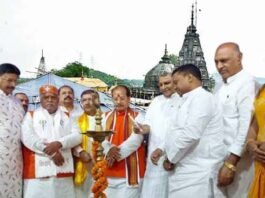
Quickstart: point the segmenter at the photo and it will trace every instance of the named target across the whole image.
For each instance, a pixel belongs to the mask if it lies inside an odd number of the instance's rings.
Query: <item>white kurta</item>
[[[75,186],[75,194],[76,198],[87,198],[92,197],[91,186],[92,188],[93,183],[93,179],[91,175],[91,170],[88,170],[87,178],[85,179],[84,183],[78,186]],[[87,116],[88,118],[89,126],[88,130],[95,130],[96,123],[95,118],[95,116]],[[92,156],[92,143],[93,139],[92,138],[88,138],[88,147],[87,149],[91,156]]]
[[[71,149],[72,148],[81,143],[81,135],[78,126],[59,108],[53,116],[47,112],[48,111],[40,107],[35,110],[32,117],[28,112],[23,120],[22,129],[22,141],[24,145],[35,153],[35,171],[36,179],[24,179],[24,198],[41,197],[47,197],[48,194],[50,198],[65,197],[63,198],[74,197],[73,177],[56,178],[57,173],[74,173],[73,164],[73,159]],[[60,151],[63,156],[65,161],[62,166],[56,166],[50,158],[42,152],[46,144],[53,141],[61,141],[62,147]]]
[[[244,145],[248,130],[251,117],[251,111],[253,108],[253,101],[255,94],[255,83],[254,79],[243,70],[227,79],[227,83],[223,83],[218,91],[217,89],[216,98],[219,99],[222,105],[223,118],[224,130],[224,142],[226,146],[227,150],[227,157],[231,153],[242,157],[239,163],[237,168],[238,168],[235,179],[233,183],[227,187],[227,196],[235,198],[242,198],[247,197],[248,192],[253,175],[253,165],[252,160],[247,153],[244,153]]]
[[[0,89],[0,197],[7,198],[22,198],[22,158],[20,138],[21,136],[21,123],[23,118],[24,112],[20,103],[12,96],[8,96]]]
[[[64,106],[60,106],[61,109],[65,112],[70,114],[70,117],[74,120],[75,120],[80,116],[82,115],[83,111],[83,109],[79,106],[81,105],[74,104],[74,107],[72,111],[70,113]]]
[[[169,198],[182,197],[188,198],[191,197],[213,197],[215,189],[213,182],[217,175],[216,170],[220,164],[225,154],[224,152],[223,137],[221,110],[220,105],[217,104],[212,94],[199,87],[182,96],[182,101],[171,130],[167,134],[165,148],[168,159],[176,165],[175,169],[169,173]]]
[[[157,198],[168,198],[168,172],[163,167],[163,162],[166,156],[162,156],[158,162],[158,165],[154,165],[151,161],[151,154],[158,148],[164,151],[164,147],[166,134],[169,129],[172,117],[174,117],[173,115],[177,113],[180,98],[177,94],[173,94],[172,96],[168,98],[163,95],[157,96],[152,102],[148,108],[145,118],[144,124],[150,125],[150,129],[148,145],[148,154],[147,165],[142,188],[141,197],[144,198],[148,197]]]
[[[138,186],[129,186],[127,182],[127,178],[118,178],[108,177],[108,186],[105,192],[108,198],[139,198],[140,196],[142,181],[138,175],[140,183]],[[128,139],[121,144],[119,145],[121,157],[120,161],[121,160],[125,159],[127,157],[141,146],[143,140],[143,136],[138,134],[132,133]],[[104,153],[107,153],[112,146],[115,146],[110,143],[110,142],[105,140],[102,145],[104,148]],[[140,112],[137,117],[135,119],[136,122],[142,123],[143,121],[143,116]],[[107,117],[104,117],[103,124],[104,127]]]

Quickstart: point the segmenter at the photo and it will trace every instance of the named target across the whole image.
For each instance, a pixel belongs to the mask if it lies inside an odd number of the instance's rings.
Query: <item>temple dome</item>
[[[163,57],[161,58],[162,60],[146,74],[143,87],[146,90],[155,91],[153,92],[158,93],[159,91],[159,76],[164,73],[166,72],[171,73],[174,68],[174,65],[172,64],[171,63],[169,56],[168,57],[167,47],[165,47],[165,53]]]

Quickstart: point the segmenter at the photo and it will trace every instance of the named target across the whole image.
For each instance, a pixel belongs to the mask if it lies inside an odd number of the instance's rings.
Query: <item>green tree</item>
[[[178,58],[178,56],[174,54],[170,54],[169,56],[170,60],[173,65],[176,65]]]
[[[63,69],[59,70],[54,70],[53,68],[52,72],[56,75],[63,77],[81,77],[83,73],[84,78],[89,76],[90,69],[87,67],[86,67],[81,63],[77,62],[73,62],[66,65]]]
[[[81,63],[77,62],[73,62],[66,65],[63,69],[59,70],[52,69],[52,73],[53,73],[56,75],[63,77],[81,77],[83,73],[84,78],[85,77],[92,78],[97,78],[101,80],[107,84],[109,86],[111,86],[117,84],[123,84],[119,82],[123,80],[121,80],[115,76],[107,74],[103,72],[88,68]]]

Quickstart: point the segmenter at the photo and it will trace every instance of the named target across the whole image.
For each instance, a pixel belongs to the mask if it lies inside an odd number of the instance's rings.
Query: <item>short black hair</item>
[[[202,81],[201,73],[198,67],[193,64],[184,64],[186,65],[181,65],[181,66],[173,70],[175,71],[172,72],[172,76],[176,73],[183,73],[184,75],[189,74],[193,75],[196,78],[200,81]]]
[[[73,92],[71,93],[75,94],[73,88],[71,86],[67,85],[65,85],[61,86],[58,90],[58,94],[60,94],[61,90],[64,88],[68,88]]]
[[[4,63],[0,65],[0,75],[2,75],[6,73],[10,73],[15,74],[18,76],[20,75],[20,71],[17,66],[14,65],[10,63]]]
[[[124,89],[126,93],[127,98],[128,97],[131,97],[131,92],[129,88],[125,85],[118,85],[114,87],[111,91],[111,95],[113,95],[114,91],[120,88]]]
[[[84,95],[89,94],[91,94],[97,96],[95,97],[99,98],[99,96],[98,92],[92,89],[87,89],[89,90],[84,90],[81,94],[81,99]]]

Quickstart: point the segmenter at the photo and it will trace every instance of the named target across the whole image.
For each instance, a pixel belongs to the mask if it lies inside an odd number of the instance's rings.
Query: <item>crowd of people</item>
[[[265,86],[257,89],[254,78],[243,69],[242,62],[243,55],[237,43],[228,42],[220,45],[216,50],[214,60],[218,71],[222,78],[222,84],[213,94],[202,88],[202,78],[199,68],[192,64],[185,64],[173,70],[163,71],[159,77],[159,86],[161,94],[153,99],[145,114],[130,108],[130,89],[123,85],[118,85],[111,90],[114,106],[113,110],[102,114],[103,120],[102,124],[104,129],[115,132],[103,142],[105,159],[107,163],[106,176],[108,180],[108,185],[105,191],[107,197],[114,198],[124,197],[129,198],[187,198],[191,197],[214,198],[265,198],[265,137],[264,133],[265,121],[264,113],[265,105]],[[13,64],[5,63],[0,65],[0,198],[40,198],[44,197],[57,198],[83,198],[93,197],[91,190],[93,182],[90,172],[95,160],[92,154],[92,139],[81,133],[90,130],[95,130],[96,123],[95,116],[100,103],[99,94],[93,90],[85,90],[80,97],[80,105],[74,105],[75,94],[72,87],[65,85],[58,89],[53,85],[49,84],[39,87],[40,107],[32,111],[28,111],[28,97],[23,93],[12,94],[21,71]]]

